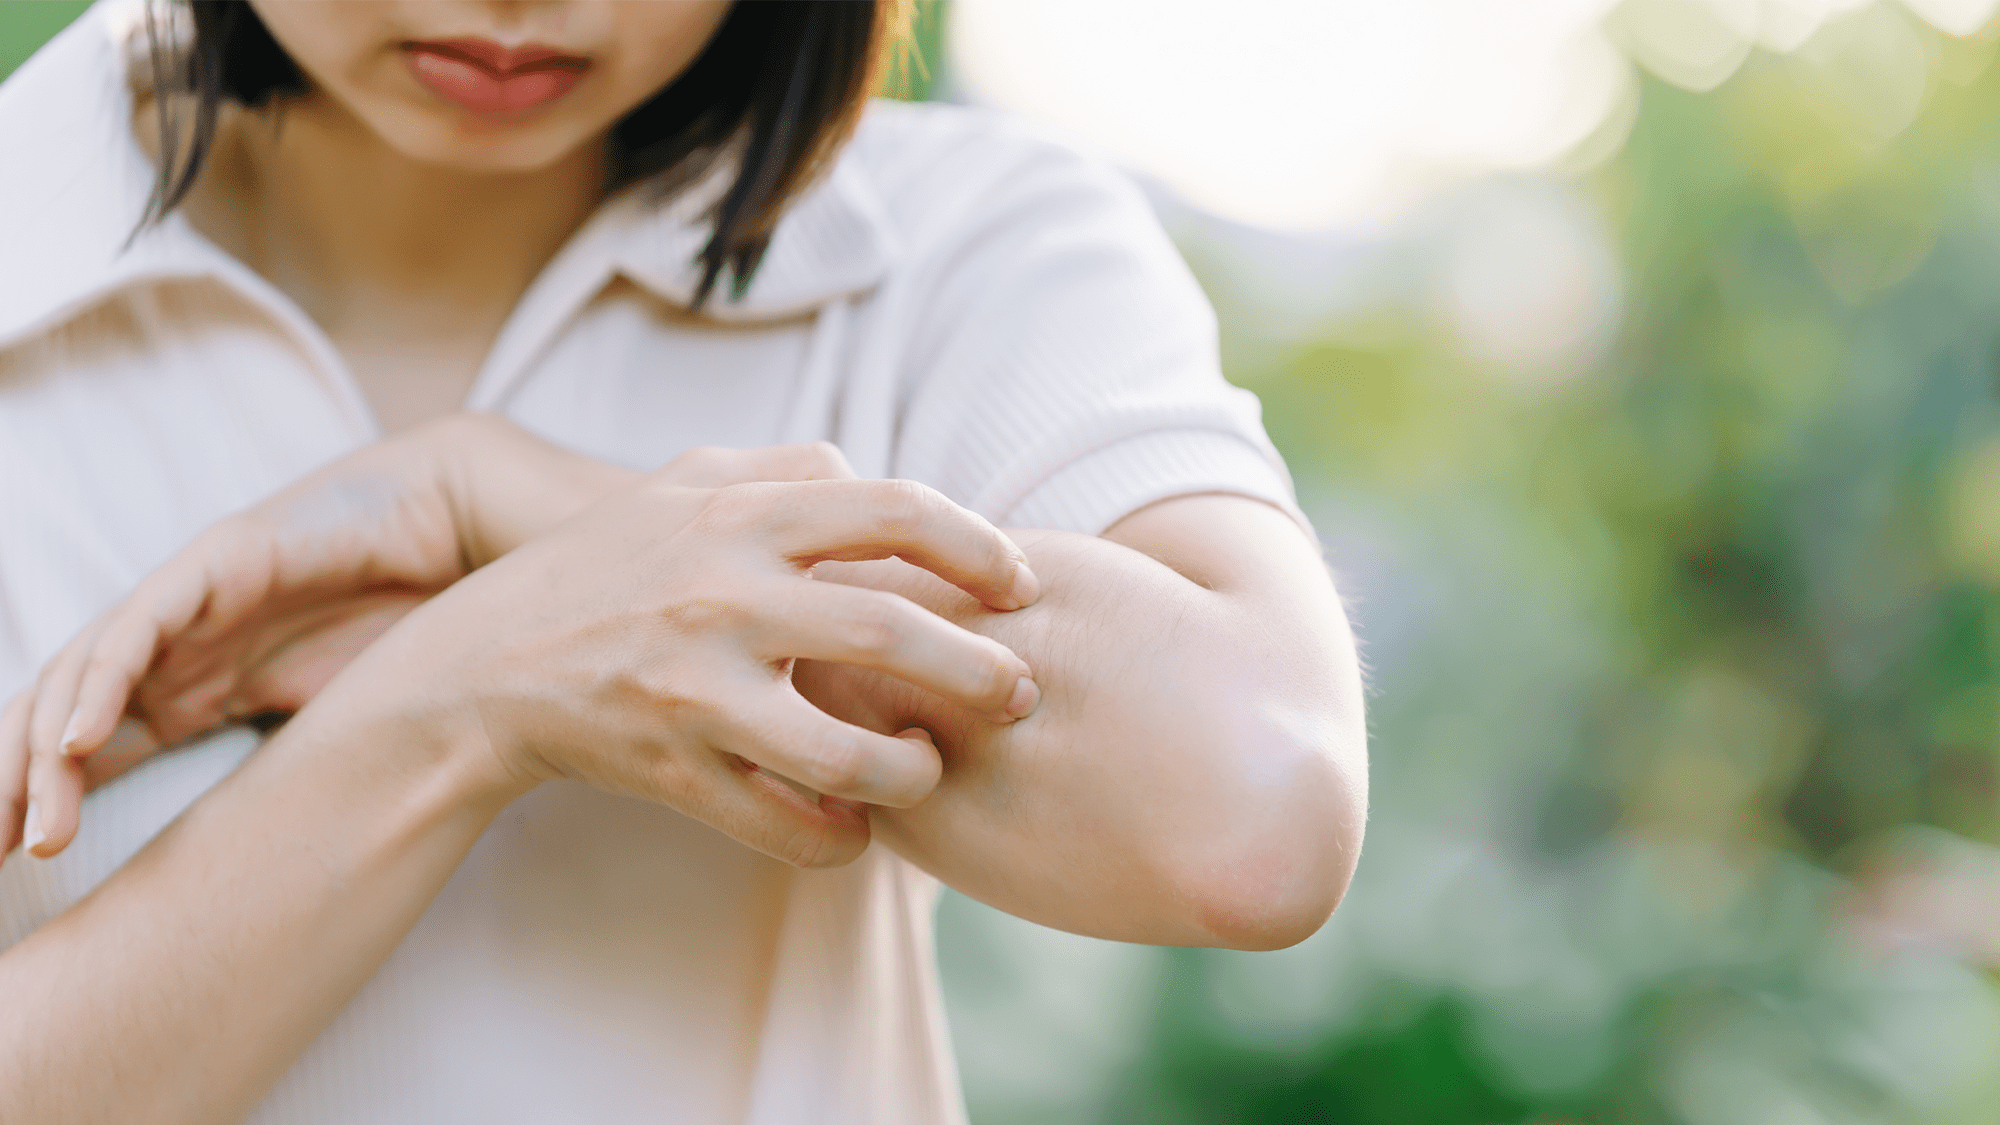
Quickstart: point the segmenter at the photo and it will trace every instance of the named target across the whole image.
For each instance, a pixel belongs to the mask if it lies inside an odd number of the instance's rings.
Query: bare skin
[[[1230,833],[1293,803],[1301,820],[1326,805],[1325,761],[1271,752],[1294,744],[1275,724],[1338,722],[1338,715],[1285,715],[1285,692],[1311,693],[1313,651],[1258,623],[1282,606],[1338,612],[1303,596],[1322,577],[1306,557],[1276,579],[1264,576],[1300,539],[1288,520],[1250,500],[1194,496],[1158,505],[1124,520],[1110,537],[1148,546],[1159,561],[1082,536],[1020,530],[1012,536],[1064,576],[1034,613],[1005,614],[908,564],[821,564],[816,578],[890,591],[1011,648],[982,647],[920,615],[868,619],[880,655],[799,661],[791,681],[820,708],[876,732],[932,731],[945,755],[944,786],[916,808],[878,810],[873,822],[893,847],[958,887],[1023,916],[1082,932],[1156,942],[1253,945],[1282,939],[1287,910],[1309,925],[1324,915],[1310,888],[1338,889],[1346,877],[1281,839],[1268,856],[1231,852]],[[124,744],[166,745],[236,716],[302,707],[343,664],[430,593],[535,536],[636,475],[558,450],[493,417],[463,417],[358,454],[204,536],[51,663],[24,724],[34,748],[37,803],[31,850],[52,855],[71,839],[81,781],[105,778],[133,762],[129,751],[97,763],[123,712],[146,724]],[[851,477],[837,451],[822,445],[751,451],[696,450],[655,476],[685,484]],[[1184,649],[1188,634],[1199,640],[1239,636],[1214,658],[1133,664],[1153,678],[1110,675],[1076,653]],[[1037,653],[1037,677],[1058,690],[1044,701],[1033,687],[1017,709],[1039,707],[1026,727],[1008,727],[1017,651]],[[1189,552],[1178,544],[1188,522],[1231,529],[1226,549]],[[0,775],[19,778],[27,746],[0,740]],[[1124,603],[1097,585],[1115,581],[1129,599],[1173,611],[1115,617]],[[1192,794],[1148,789],[1158,774],[1203,778]],[[333,538],[318,523],[331,496],[349,511]],[[1161,696],[1228,700],[1227,707],[1160,706]],[[1064,854],[1088,846],[1100,863],[1064,863]],[[1216,747],[1235,743],[1255,751],[1212,760]],[[1263,880],[1232,897],[1213,892],[1240,880]],[[1272,909],[1271,933],[1246,916]]]
[[[1282,514],[1240,497],[1180,497],[1129,516],[1103,538],[1022,529],[1005,536],[924,490],[882,482],[633,478],[554,457],[527,505],[473,504],[428,529],[456,554],[406,556],[387,573],[279,606],[279,644],[241,646],[228,629],[179,636],[190,677],[227,651],[217,710],[281,703],[297,717],[98,889],[0,958],[0,1120],[212,1122],[238,1119],[375,972],[500,808],[545,779],[564,776],[672,805],[768,853],[807,865],[849,860],[874,835],[954,885],[1029,919],[1119,939],[1268,949],[1317,929],[1342,894],[1359,850],[1367,789],[1359,684],[1345,619],[1314,547]],[[388,430],[413,434],[455,407],[492,331],[585,212],[587,153],[621,112],[679,71],[712,24],[620,30],[615,20],[685,5],[259,5],[277,36],[317,81],[283,152],[239,144],[240,175],[205,178],[190,213],[323,323]],[[556,114],[495,129],[465,124],[374,70],[371,42],[463,34],[534,39],[601,53],[608,78]],[[41,686],[110,702],[110,719],[80,741],[67,728],[74,708],[29,691],[0,714],[0,755],[34,753],[28,784],[45,852],[72,833],[84,767],[62,748],[111,737],[122,695],[82,687],[93,644]],[[483,192],[510,176],[536,189],[502,193],[525,238],[480,241],[447,226],[416,256],[406,236],[490,205]],[[129,754],[201,718],[141,676],[122,685],[155,728]],[[421,318],[350,295],[377,282],[431,302]],[[539,464],[516,448],[509,456],[466,455],[476,482]],[[351,10],[396,25],[393,35],[333,28],[291,27]],[[10,838],[24,811],[18,758],[0,765]],[[1021,671],[1039,687],[1031,715],[1012,721]],[[552,579],[582,568],[598,579],[584,592]],[[441,317],[469,328],[427,336]]]
[[[508,314],[541,269],[598,205],[603,154],[596,146],[579,150],[555,167],[520,174],[480,175],[414,164],[373,144],[350,116],[310,100],[278,123],[260,115],[229,112],[218,134],[218,160],[187,208],[192,220],[222,246],[285,291],[320,326],[357,380],[383,433],[395,434],[458,409],[468,394],[485,354]],[[505,240],[490,237],[495,229],[509,231]]]
[[[888,845],[972,895],[1048,924],[1121,940],[1266,948],[1293,943],[1318,928],[1343,891],[1359,847],[1359,715],[1339,650],[1313,635],[1339,610],[1317,561],[1289,520],[1253,501],[1192,496],[1140,511],[1114,531],[1134,545],[1057,533],[1016,533],[1048,589],[1030,610],[1008,612],[1017,563],[971,524],[955,537],[943,508],[942,541],[970,554],[954,567],[917,542],[885,541],[875,522],[847,547],[798,550],[797,521],[777,517],[791,487],[873,487],[873,481],[702,488],[627,485],[410,612],[335,674],[268,747],[84,902],[0,957],[0,985],[40,1018],[0,1017],[0,1109],[60,1108],[65,1120],[124,1120],[162,1084],[188,1086],[178,1120],[223,1120],[251,1102],[381,963],[498,808],[547,777],[566,776],[671,805],[771,854],[805,865],[844,862],[877,831]],[[845,661],[799,663],[788,683],[772,662],[849,633],[813,633],[810,613],[760,614],[759,607],[802,605],[765,579],[738,583],[746,561],[762,556],[784,568],[873,552],[927,560],[931,573],[900,562],[819,564],[839,581],[895,590],[1026,657],[1045,692],[1028,719],[1005,722],[1007,655],[989,649],[991,688],[891,672],[925,615],[905,616]],[[828,712],[877,733],[924,728],[863,755],[810,734],[768,734],[792,686]],[[23,695],[0,725],[0,747],[35,741],[40,785],[51,762],[70,769],[36,701]],[[599,568],[586,601],[519,615],[585,564]],[[183,1052],[214,1021],[227,1021],[231,1053],[189,1068]],[[132,1081],[103,1084],[89,1045],[111,1040]],[[798,778],[832,796],[811,802],[772,778]],[[529,531],[517,512],[500,512],[483,527]],[[795,590],[827,592],[795,570]],[[588,471],[559,475],[590,488]]]
[[[634,13],[607,2],[512,4],[348,0],[335,4],[259,4],[262,19],[322,89],[286,102],[283,114],[227,112],[217,138],[216,159],[183,206],[195,226],[284,291],[324,330],[364,391],[383,432],[393,434],[459,408],[496,333],[529,284],[601,201],[607,128],[691,62],[730,8],[719,0],[687,0]],[[536,41],[592,55],[592,75],[561,101],[529,122],[496,124],[442,111],[403,72],[393,42],[471,33],[505,41]],[[157,136],[143,106],[136,136],[154,150]]]

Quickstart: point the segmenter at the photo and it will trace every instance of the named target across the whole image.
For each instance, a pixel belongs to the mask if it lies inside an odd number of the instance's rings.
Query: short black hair
[[[727,268],[733,299],[745,293],[785,207],[809,185],[846,139],[873,88],[890,40],[907,30],[907,0],[737,0],[700,55],[672,82],[613,126],[608,184],[612,189],[656,176],[664,192],[685,187],[732,151],[741,159],[734,182],[714,206],[712,235],[697,257],[703,272],[691,306],[701,308]],[[165,76],[162,85],[195,96],[195,113],[188,129],[161,104],[161,167],[144,223],[156,222],[177,207],[191,189],[211,149],[224,97],[253,108],[310,91],[310,81],[270,33],[247,0],[183,0],[192,17],[192,42],[170,52],[153,30],[154,73]]]

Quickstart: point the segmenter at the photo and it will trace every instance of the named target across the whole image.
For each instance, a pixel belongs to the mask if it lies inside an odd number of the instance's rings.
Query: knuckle
[[[666,661],[649,661],[606,676],[598,694],[607,701],[620,706],[626,706],[665,717],[683,718],[693,694],[692,686],[677,667]]]
[[[701,500],[690,522],[712,535],[732,535],[756,519],[755,500],[755,485],[739,484],[727,484],[713,490]]]
[[[998,653],[987,651],[976,673],[977,688],[983,695],[992,699],[996,706],[1003,706],[1010,700],[1022,677],[1021,672],[1015,661]]]
[[[778,857],[791,866],[803,869],[811,869],[827,865],[824,858],[830,850],[828,835],[825,830],[817,826],[806,826],[792,833],[778,850]]]
[[[682,478],[705,473],[726,466],[733,451],[724,447],[705,445],[690,448],[672,459],[667,465],[663,476],[671,478]]]
[[[754,519],[771,504],[778,490],[771,482],[747,481],[729,484],[714,491],[704,508],[722,515],[739,519]]]
[[[809,784],[822,791],[840,794],[852,791],[863,775],[864,757],[859,742],[846,731],[834,731],[821,736],[805,756]]]
[[[937,501],[943,498],[929,487],[913,480],[895,479],[877,482],[874,487],[875,496],[874,517],[878,530],[891,537],[902,538],[923,530],[937,509]]]
[[[758,467],[773,473],[787,473],[816,463],[812,443],[796,443],[762,447],[753,451],[754,460]]]
[[[903,642],[907,627],[905,616],[890,594],[854,599],[852,607],[840,623],[841,641],[848,650],[857,654],[875,657],[885,657],[899,649]]]
[[[706,791],[695,771],[691,770],[682,755],[671,753],[656,753],[648,756],[637,772],[640,780],[634,789],[643,798],[660,802],[701,819],[711,819],[715,816],[713,794]]]
[[[831,442],[822,440],[810,443],[803,447],[804,459],[808,466],[823,475],[833,477],[843,477],[851,475],[845,458],[839,447]]]
[[[824,869],[842,866],[856,859],[866,845],[865,829],[859,834],[840,831],[825,824],[808,824],[797,829],[778,850],[778,857],[795,867],[806,869]]]
[[[682,635],[708,635],[742,633],[750,627],[755,616],[749,607],[737,599],[721,597],[694,597],[674,604],[666,609],[663,615],[669,628]]]

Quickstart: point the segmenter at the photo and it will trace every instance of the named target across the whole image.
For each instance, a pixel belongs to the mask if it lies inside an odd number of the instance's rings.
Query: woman
[[[961,1116],[928,953],[937,879],[1025,918],[1118,940],[1272,948],[1311,934],[1339,901],[1359,848],[1366,795],[1358,680],[1344,618],[1246,396],[1220,381],[1207,308],[1142,205],[1115,177],[967,110],[864,104],[893,14],[865,4],[197,3],[192,32],[161,26],[151,84],[139,11],[101,4],[0,88],[0,689],[0,792],[35,855],[0,869],[0,1120],[947,1122]],[[231,720],[296,711],[266,738]]]

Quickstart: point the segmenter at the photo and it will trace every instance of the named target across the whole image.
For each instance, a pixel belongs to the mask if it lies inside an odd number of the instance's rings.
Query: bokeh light
[[[1618,4],[1429,2],[1139,6],[961,1],[951,9],[949,89],[1004,107],[1135,172],[1221,310],[1227,373],[1259,393],[1357,619],[1371,671],[1375,806],[1360,880],[1326,931],[1280,955],[1131,951],[1026,933],[963,899],[946,902],[943,939],[954,1001],[997,963],[1023,980],[1116,963],[1153,986],[1124,1008],[1103,991],[1094,1034],[1114,1039],[1146,1013],[1149,1042],[1112,1082],[1101,1051],[1022,1086],[981,1062],[980,1027],[1037,1027],[1032,1008],[995,998],[965,1011],[967,1080],[980,1121],[1673,1123],[1986,1122],[2000,1103],[2000,848],[2000,287],[2000,58],[1989,0],[1627,0]]]
[[[1473,0],[1364,3],[1347,0],[1270,0],[1230,6],[1138,0],[1061,3],[1050,0],[960,0],[951,7],[951,71],[969,97],[1020,113],[1068,142],[1160,179],[1197,206],[1252,224],[1297,231],[1394,219],[1436,185],[1466,175],[1540,166],[1570,151],[1605,125],[1631,88],[1626,66],[1599,25],[1606,0],[1555,0],[1502,4]]]

